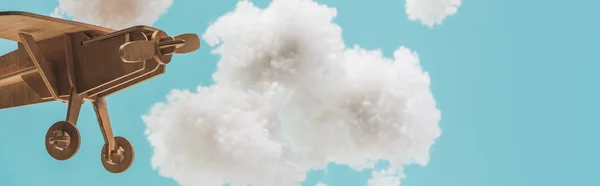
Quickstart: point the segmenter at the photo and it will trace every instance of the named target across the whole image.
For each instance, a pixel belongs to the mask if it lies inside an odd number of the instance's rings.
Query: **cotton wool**
[[[392,58],[383,57],[381,50],[366,50],[358,46],[346,47],[342,39],[341,28],[332,21],[338,12],[334,9],[310,0],[275,0],[266,8],[262,9],[247,1],[239,1],[235,9],[214,21],[202,37],[213,49],[213,54],[220,57],[214,77],[215,83],[209,86],[200,86],[195,90],[172,90],[165,102],[157,103],[143,118],[147,128],[146,134],[153,150],[152,165],[161,175],[172,178],[183,186],[220,186],[226,184],[233,186],[299,186],[305,179],[307,171],[326,168],[328,163],[345,164],[357,170],[373,168],[378,160],[386,160],[391,163],[385,172],[375,172],[370,185],[397,185],[403,177],[403,166],[411,164],[426,165],[429,161],[429,150],[441,133],[439,126],[441,116],[429,87],[431,82],[428,74],[421,68],[417,53],[405,47],[398,47]]]

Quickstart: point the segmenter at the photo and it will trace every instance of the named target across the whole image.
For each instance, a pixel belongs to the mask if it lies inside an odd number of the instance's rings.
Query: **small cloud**
[[[97,0],[58,0],[59,5],[58,5],[50,16],[62,18],[66,16],[73,17],[73,19],[91,24],[98,25],[114,29],[120,29],[137,25],[153,25],[155,21],[157,21],[160,16],[166,13],[168,8],[172,5],[173,0]]]
[[[328,185],[321,182],[318,183],[314,186],[326,186]]]
[[[368,186],[399,186],[401,181],[399,179],[404,178],[404,175],[391,170],[391,169],[386,170],[372,171],[372,178],[368,180],[367,185]]]
[[[407,13],[410,20],[419,20],[423,24],[431,28],[437,24],[442,24],[442,23],[446,17],[454,14],[457,12],[457,8],[461,5],[461,0],[406,0],[405,8]]]

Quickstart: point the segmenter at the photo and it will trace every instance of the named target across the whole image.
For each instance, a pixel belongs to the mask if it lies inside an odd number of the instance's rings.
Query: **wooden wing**
[[[39,73],[31,73],[32,70],[36,70],[35,66],[32,61],[27,55],[21,43],[19,45],[20,50],[16,50],[0,57],[0,109],[22,106],[50,101],[52,101],[50,93],[43,85],[42,79]],[[28,79],[31,84],[29,84],[23,79]],[[35,85],[32,89],[31,85]]]
[[[33,36],[35,40],[39,41],[62,35],[66,33],[70,33],[82,31],[85,31],[93,35],[101,35],[114,32],[114,30],[107,28],[91,25],[74,21],[72,21],[46,16],[26,12],[11,11],[7,12],[0,12],[0,38],[6,39],[18,42],[22,41],[18,33],[24,32]]]
[[[54,100],[52,99],[43,99],[32,89],[23,81],[9,85],[4,86],[0,88],[0,109],[10,108],[15,107],[28,105],[46,102]]]

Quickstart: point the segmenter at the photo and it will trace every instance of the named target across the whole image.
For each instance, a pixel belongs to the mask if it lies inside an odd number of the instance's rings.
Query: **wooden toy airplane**
[[[171,61],[173,54],[182,54],[197,50],[200,46],[200,40],[196,34],[184,34],[171,37],[161,30],[147,26],[137,26],[117,31],[110,29],[82,23],[24,12],[0,12],[0,38],[18,42],[18,49],[0,57],[0,109],[10,108],[53,101],[61,101],[69,104],[65,121],[58,121],[50,127],[46,134],[45,142],[48,153],[57,160],[67,160],[75,155],[80,146],[80,135],[76,126],[81,106],[86,99],[93,104],[105,143],[101,151],[101,161],[105,169],[112,173],[120,173],[125,171],[133,164],[134,154],[133,147],[126,138],[113,136],[105,99],[109,95],[164,73],[166,64]]]

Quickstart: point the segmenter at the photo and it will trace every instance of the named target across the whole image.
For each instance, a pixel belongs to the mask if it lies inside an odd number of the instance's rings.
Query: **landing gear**
[[[134,156],[134,151],[132,146],[130,142],[126,139],[122,137],[115,137],[114,139],[116,150],[112,150],[109,154],[107,147],[107,144],[104,145],[101,152],[101,160],[102,164],[106,170],[112,173],[119,173],[123,172],[129,168],[133,162]]]
[[[101,131],[105,141],[105,144],[102,149],[101,154],[101,160],[103,165],[106,170],[112,173],[121,173],[125,171],[132,165],[134,157],[134,151],[132,146],[130,142],[126,139],[122,137],[113,137],[112,129],[108,115],[106,104],[104,97],[100,97],[93,101],[93,106],[97,116],[100,126]]]
[[[80,137],[78,129],[72,124],[66,121],[59,121],[51,126],[47,132],[45,142],[46,149],[50,156],[58,160],[65,160],[69,159],[74,156],[77,152],[79,148],[80,144]]]
[[[134,151],[130,142],[126,139],[120,136],[114,137],[112,131],[107,109],[106,102],[104,97],[92,98],[92,102],[105,143],[102,148],[101,153],[101,163],[106,170],[112,173],[121,173],[125,171],[132,165],[134,158]],[[80,144],[80,134],[76,126],[81,106],[83,102],[83,98],[77,94],[73,87],[70,96],[66,121],[60,121],[51,126],[46,135],[45,142],[46,148],[50,156],[58,160],[67,160],[74,156],[78,151]]]
[[[65,160],[69,159],[74,156],[77,152],[79,148],[80,144],[80,135],[76,125],[78,118],[81,106],[83,102],[83,98],[77,95],[73,88],[70,95],[66,121],[60,121],[52,125],[48,130],[46,134],[45,141],[46,149],[50,156],[58,160]]]

